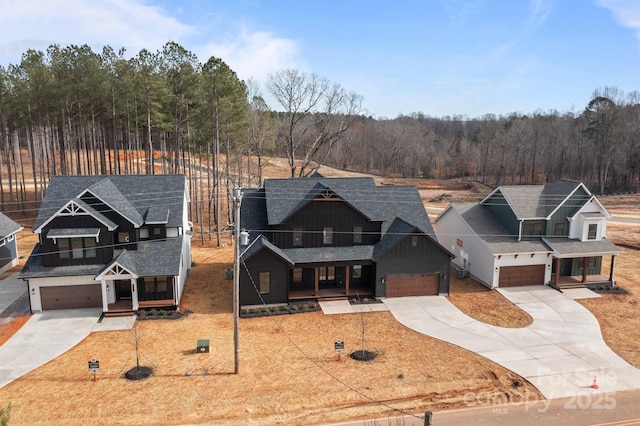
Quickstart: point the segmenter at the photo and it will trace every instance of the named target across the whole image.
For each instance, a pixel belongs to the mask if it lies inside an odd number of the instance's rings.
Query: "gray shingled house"
[[[1,212],[0,214],[0,273],[5,271],[19,264],[17,242],[15,236],[24,228]]]
[[[544,185],[500,186],[478,204],[451,204],[435,219],[436,233],[440,242],[456,255],[455,264],[489,288],[549,284],[559,287],[614,284],[615,257],[622,251],[606,238],[607,219],[611,217],[599,200],[581,182],[563,179]],[[606,276],[601,275],[605,258],[610,258],[610,265]]]
[[[310,178],[294,179],[266,179],[263,188],[245,190],[241,208],[241,227],[250,234],[248,245],[242,248],[240,271],[240,304],[244,306],[283,303],[298,299],[316,299],[342,297],[383,297],[448,294],[451,254],[438,243],[418,191],[414,186],[376,186],[372,178],[326,178],[318,175]]]
[[[39,234],[39,240],[19,276],[28,282],[30,301],[32,311],[76,308],[101,307],[105,313],[136,311],[144,307],[169,307],[178,305],[191,264],[191,228],[187,208],[189,198],[185,175],[116,175],[112,176],[55,176],[51,178],[34,225],[34,233]]]

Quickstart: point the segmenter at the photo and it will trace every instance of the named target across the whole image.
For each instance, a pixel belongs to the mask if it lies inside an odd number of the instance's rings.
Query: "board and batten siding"
[[[256,305],[282,303],[288,303],[289,270],[288,263],[268,249],[263,249],[256,253],[244,263],[240,269],[240,305]],[[259,278],[261,272],[270,272],[270,292],[258,294],[257,290],[260,286]]]
[[[450,273],[449,275],[450,263],[450,255],[428,237],[423,235],[418,236],[416,248],[412,246],[412,237],[408,235],[392,248],[381,256],[376,263],[376,274],[375,297],[386,297],[386,284],[385,280],[388,275],[407,274],[421,274],[436,273],[440,274],[439,291],[440,294],[447,294],[449,291]]]
[[[276,246],[285,249],[294,247],[292,230],[297,229],[302,229],[302,247],[323,247],[328,246],[323,243],[323,229],[330,226],[333,231],[333,240],[331,246],[353,246],[353,226],[362,226],[362,245],[374,245],[380,238],[381,222],[371,222],[342,200],[314,200],[307,205],[281,225],[274,226],[273,241]]]
[[[560,223],[564,223],[564,231],[563,236],[569,236],[569,222],[566,218],[573,216],[578,209],[588,200],[589,196],[582,187],[579,187],[574,194],[573,194],[560,206],[556,209],[547,222],[546,235],[555,235],[556,224]]]
[[[16,240],[15,235],[11,235],[11,236],[0,240],[0,273],[5,271],[19,264],[17,253],[17,244]]]
[[[509,231],[512,235],[519,235],[520,231],[520,222],[507,202],[501,192],[497,192],[483,203],[491,212]]]

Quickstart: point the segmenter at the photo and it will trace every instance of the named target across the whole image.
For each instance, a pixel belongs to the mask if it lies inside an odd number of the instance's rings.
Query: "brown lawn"
[[[474,401],[534,399],[540,396],[533,387],[509,371],[481,357],[449,344],[416,333],[398,324],[389,312],[325,316],[320,312],[240,320],[240,374],[233,375],[233,319],[231,311],[231,282],[224,279],[224,269],[232,266],[232,246],[221,248],[194,246],[195,265],[183,298],[182,309],[194,312],[178,320],[141,321],[137,323],[141,365],[154,367],[154,375],[144,381],[132,382],[123,378],[123,373],[135,365],[134,331],[124,331],[94,333],[62,356],[0,389],[0,405],[13,404],[11,424],[172,424],[224,423],[229,424],[308,424],[407,412],[412,413],[474,405]],[[347,351],[363,349],[377,352],[377,358],[369,364],[355,361],[344,355],[339,360],[332,348],[336,338],[345,341]],[[100,360],[101,369],[94,383],[85,366],[92,356]],[[194,354],[197,339],[211,339],[210,354]]]
[[[233,374],[233,326],[231,281],[224,280],[224,270],[232,265],[233,247],[201,247],[194,241],[194,266],[182,300],[181,311],[192,313],[178,320],[138,321],[136,327],[141,365],[153,367],[154,375],[142,381],[127,381],[122,374],[137,364],[133,330],[94,333],[67,353],[0,389],[0,407],[12,403],[11,425],[226,424],[308,424],[438,410],[471,406],[481,402],[541,398],[534,387],[508,370],[463,349],[417,333],[398,324],[388,312],[326,316],[319,312],[240,320],[239,374]],[[630,292],[626,295],[609,295],[581,302],[597,316],[608,344],[628,361],[640,368],[640,318],[637,314],[640,251],[627,248],[617,263],[617,282]],[[450,300],[469,315],[487,323],[508,327],[525,327],[532,319],[497,293],[468,279],[452,281]],[[447,206],[441,200],[474,200],[482,195],[483,188],[460,189],[457,184],[442,191],[430,183],[420,188],[429,207]],[[640,246],[638,224],[610,223],[609,236],[615,242]],[[332,347],[336,339],[344,340],[347,352],[363,348],[378,353],[377,359],[369,363],[357,362],[344,355],[339,360]],[[616,215],[638,216],[638,198],[630,203],[626,197],[606,197],[603,202]],[[26,318],[20,318],[0,327],[0,344],[17,329]],[[27,229],[19,238],[21,253],[28,254],[35,240]],[[101,369],[94,383],[87,369],[87,361],[94,357],[100,360]],[[211,339],[211,353],[195,354],[197,339]],[[438,197],[444,192],[454,195]]]

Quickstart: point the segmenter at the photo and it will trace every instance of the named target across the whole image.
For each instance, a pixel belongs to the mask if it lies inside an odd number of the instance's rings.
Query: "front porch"
[[[601,275],[588,275],[584,280],[582,276],[563,276],[555,277],[556,274],[552,274],[552,285],[560,289],[581,288],[587,288],[591,286],[610,286],[614,284],[607,276]]]
[[[151,300],[138,302],[138,309],[134,309],[132,301],[124,299],[126,300],[117,300],[114,302],[108,304],[108,308],[104,313],[105,316],[120,316],[129,315],[137,311],[147,309],[169,309],[167,310],[177,309],[173,299]]]
[[[615,281],[614,276],[616,255],[612,255],[607,269],[602,263],[603,258],[599,256],[574,258],[564,258],[554,257],[554,262],[552,270],[551,281],[552,286],[559,289],[580,288],[586,288],[596,286],[615,286]],[[566,262],[572,262],[574,267],[567,267],[571,264]],[[602,274],[608,272],[608,276]],[[563,260],[565,263],[563,267]]]
[[[374,297],[374,293],[372,289],[365,287],[361,287],[349,288],[348,292],[344,287],[340,288],[337,287],[333,288],[320,288],[316,290],[312,289],[306,290],[289,290],[289,300],[319,299],[333,299],[344,298],[367,297],[372,298]]]

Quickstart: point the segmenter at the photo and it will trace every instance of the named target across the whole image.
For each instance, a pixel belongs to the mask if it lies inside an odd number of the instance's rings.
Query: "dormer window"
[[[587,236],[588,240],[595,240],[597,239],[597,235],[598,225],[596,224],[589,224],[588,227],[588,234]]]

